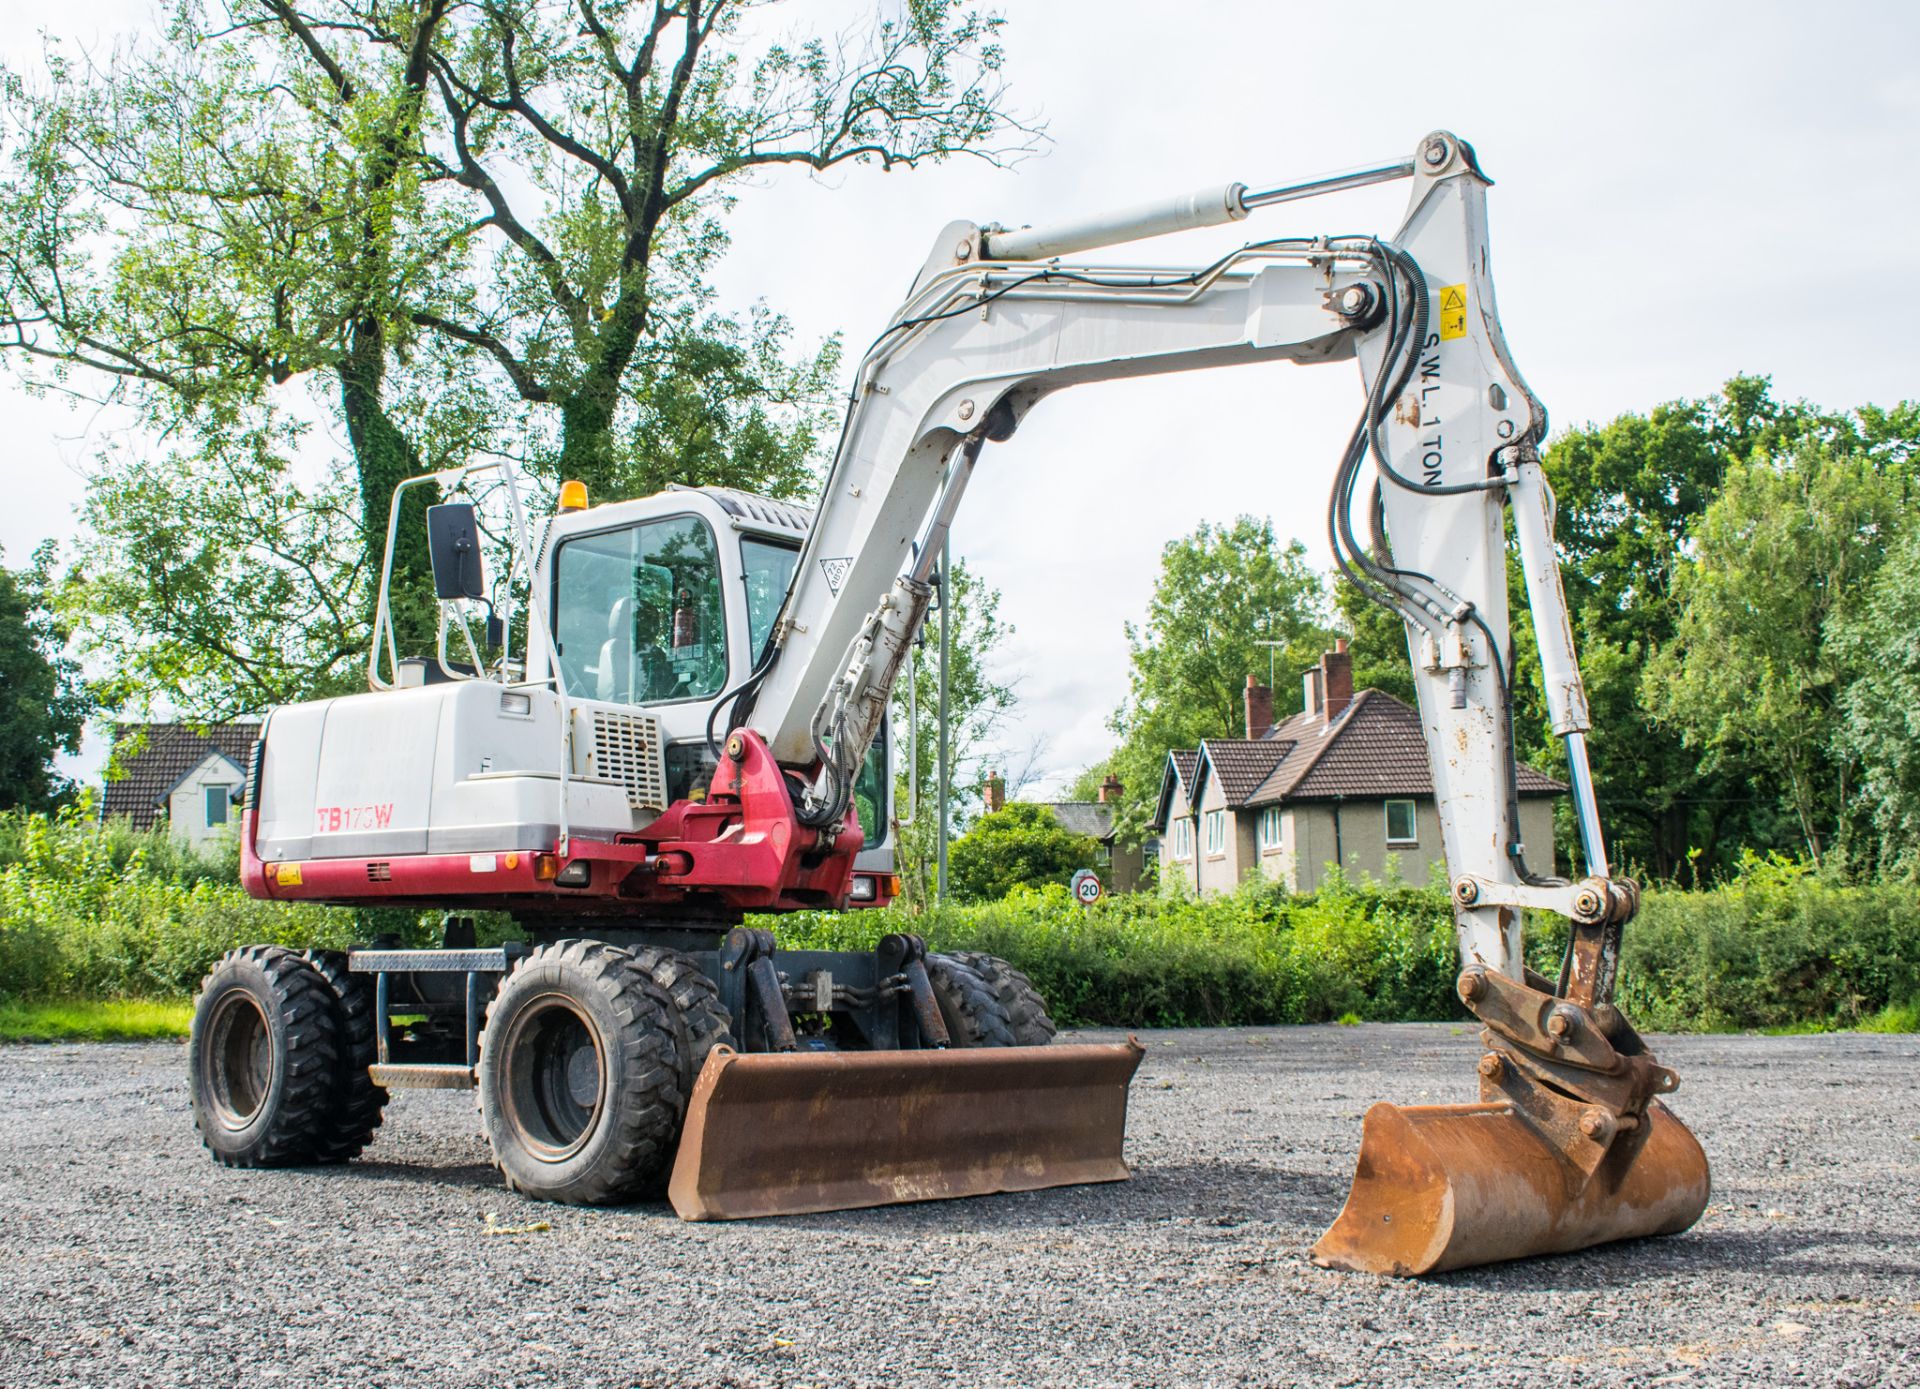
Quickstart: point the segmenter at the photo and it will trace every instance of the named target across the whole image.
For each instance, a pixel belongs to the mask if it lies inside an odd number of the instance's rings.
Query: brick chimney
[[[1265,737],[1273,725],[1273,699],[1271,689],[1258,683],[1253,675],[1248,674],[1244,695],[1246,739],[1255,740]]]
[[[998,812],[1005,807],[1005,782],[997,771],[989,771],[985,781],[983,793],[986,813]]]
[[[1319,664],[1320,687],[1323,692],[1325,716],[1329,723],[1338,718],[1353,700],[1352,662],[1346,638],[1336,640],[1335,650],[1323,654]]]
[[[1122,783],[1116,775],[1109,773],[1103,780],[1098,789],[1097,794],[1098,802],[1102,804],[1117,803],[1120,798],[1123,787]]]
[[[1317,666],[1303,672],[1303,709],[1308,717],[1317,717],[1323,712],[1324,670]]]

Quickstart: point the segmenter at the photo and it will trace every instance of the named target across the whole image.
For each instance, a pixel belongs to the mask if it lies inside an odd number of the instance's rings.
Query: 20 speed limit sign
[[[1100,900],[1104,893],[1103,886],[1095,873],[1089,869],[1081,869],[1074,874],[1070,882],[1070,889],[1076,900],[1084,906],[1091,906]]]

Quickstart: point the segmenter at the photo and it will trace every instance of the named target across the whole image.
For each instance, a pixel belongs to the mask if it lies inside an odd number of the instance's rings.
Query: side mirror
[[[484,599],[485,587],[475,509],[470,503],[447,503],[429,507],[426,512],[430,558],[437,598],[442,599]]]

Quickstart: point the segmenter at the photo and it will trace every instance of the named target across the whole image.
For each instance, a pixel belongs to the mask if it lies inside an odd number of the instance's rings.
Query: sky
[[[843,332],[851,360],[887,319],[943,224],[955,218],[1034,225],[1237,179],[1256,188],[1408,155],[1428,130],[1446,127],[1472,142],[1488,175],[1493,267],[1505,333],[1519,367],[1560,429],[1711,392],[1733,373],[1771,374],[1777,394],[1837,408],[1920,396],[1910,325],[1920,287],[1920,187],[1909,142],[1920,129],[1920,7],[1891,3],[1374,4],[1361,9],[1243,0],[1168,5],[1137,0],[1005,0],[1012,104],[1046,123],[1044,152],[1004,170],[963,159],[910,172],[778,173],[741,190],[717,287],[732,307],[762,300],[790,317],[802,344]],[[1078,388],[1043,402],[1013,439],[985,452],[954,532],[954,548],[1002,594],[1001,615],[1016,629],[999,662],[1020,696],[1003,759],[1039,771],[1035,789],[1055,789],[1111,747],[1106,721],[1127,690],[1126,623],[1143,619],[1163,546],[1204,522],[1262,515],[1328,565],[1321,520],[1337,454],[1362,403],[1357,370],[1349,365],[1248,367]],[[71,535],[85,462],[116,426],[110,417],[27,395],[0,375],[9,505],[0,509],[0,549],[16,564],[43,538]],[[1394,231],[1407,198],[1404,183],[1270,209],[1244,222],[1087,256],[1196,265],[1253,236]],[[20,68],[37,62],[40,29],[95,45],[154,22],[147,0],[67,0],[55,11],[0,5],[0,60]],[[794,29],[839,24],[867,8],[855,0],[796,0],[777,11]]]

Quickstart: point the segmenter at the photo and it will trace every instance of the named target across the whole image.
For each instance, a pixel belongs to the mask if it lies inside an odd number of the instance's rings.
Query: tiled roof
[[[1198,749],[1183,749],[1169,752],[1167,765],[1163,773],[1161,789],[1154,816],[1149,827],[1157,831],[1165,828],[1171,805],[1172,795],[1176,785],[1191,798],[1199,757]]]
[[[1292,741],[1267,738],[1258,740],[1218,739],[1203,740],[1201,749],[1210,775],[1217,779],[1227,806],[1238,806],[1273,773],[1277,765],[1284,761],[1297,745]]]
[[[1289,801],[1399,796],[1432,798],[1433,790],[1425,740],[1416,710],[1392,696],[1377,690],[1362,690],[1330,727],[1321,718],[1303,713],[1291,716],[1268,735],[1275,741],[1290,741],[1290,751],[1244,800],[1245,805],[1263,805]],[[1517,773],[1521,795],[1556,795],[1565,791],[1564,785],[1523,764]]]
[[[160,817],[161,804],[174,789],[214,751],[224,755],[244,773],[260,726],[256,723],[213,724],[200,729],[184,724],[116,724],[115,749],[144,734],[144,746],[139,752],[116,758],[122,775],[106,782],[102,813],[105,817],[125,816],[139,829],[150,828]]]
[[[1105,840],[1113,836],[1112,807],[1107,804],[1095,801],[1039,802],[1052,812],[1060,825],[1073,833],[1087,836],[1097,840]]]

